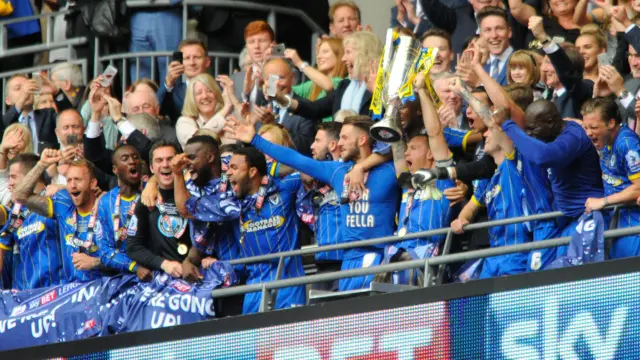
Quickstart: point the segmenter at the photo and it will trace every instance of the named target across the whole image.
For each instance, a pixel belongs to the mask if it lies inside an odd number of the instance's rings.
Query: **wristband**
[[[310,65],[306,62],[304,62],[298,67],[300,71],[302,71],[307,67]]]
[[[292,102],[292,100],[291,96],[287,95],[284,95],[285,99],[287,100],[287,104],[282,106],[285,107],[283,108],[287,109],[291,106]]]

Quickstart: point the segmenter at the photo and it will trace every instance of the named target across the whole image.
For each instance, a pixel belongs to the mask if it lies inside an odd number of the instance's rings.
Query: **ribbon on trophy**
[[[382,96],[384,89],[384,85],[387,80],[388,74],[395,50],[399,42],[399,34],[393,29],[388,29],[387,32],[383,52],[378,63],[378,69],[376,77],[375,86],[370,107],[373,114],[371,119],[378,120],[382,118],[383,108],[384,108]]]
[[[435,105],[436,109],[440,107],[441,102],[433,86],[431,79],[428,75],[435,61],[436,56],[438,52],[438,48],[422,48],[412,67],[407,77],[407,81],[398,91],[399,96],[403,103],[403,104],[409,101],[415,101],[416,97],[413,88],[413,82],[418,73],[425,72],[425,85]]]

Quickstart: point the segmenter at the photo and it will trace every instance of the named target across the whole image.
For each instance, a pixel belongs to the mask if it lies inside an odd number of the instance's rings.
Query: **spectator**
[[[75,109],[80,109],[82,95],[84,92],[84,80],[81,68],[77,65],[70,63],[63,63],[53,67],[51,71],[51,79],[55,84],[59,88],[64,92],[67,98]]]
[[[367,87],[367,82],[371,77],[371,68],[377,68],[377,62],[382,52],[382,45],[377,36],[368,31],[360,31],[348,35],[343,41],[345,53],[342,60],[348,68],[349,78],[342,81],[333,92],[329,93],[326,97],[312,102],[298,96],[291,97],[284,94],[278,94],[277,100],[282,106],[287,107],[294,113],[315,121],[331,115],[342,109],[351,109],[360,114],[369,114],[372,93]]]
[[[267,124],[261,126],[258,130],[258,134],[271,143],[293,149],[297,148],[289,132],[283,127],[276,124]],[[277,178],[281,178],[295,172],[292,168],[275,161],[269,156],[265,155],[267,163],[267,170],[269,175]]]
[[[540,80],[540,70],[534,57],[529,50],[517,50],[512,55],[509,60],[507,67],[507,84],[522,84],[531,88],[534,92],[534,98],[537,100],[543,97],[544,84],[539,84]]]
[[[269,105],[273,111],[263,108],[258,108],[254,109],[260,122],[267,123],[273,121],[287,129],[291,135],[295,144],[296,148],[306,155],[310,155],[310,146],[313,140],[315,134],[314,125],[314,121],[304,117],[290,113],[286,107],[282,106],[277,101],[271,101]],[[262,92],[267,93],[266,87],[270,76],[276,76],[280,79],[277,83],[277,88],[278,94],[285,94],[290,98],[292,95],[292,87],[294,79],[294,74],[288,62],[280,58],[275,58],[266,63],[264,70],[263,79],[265,84]],[[268,105],[260,99],[259,99],[256,105]],[[264,100],[269,102],[269,99]]]
[[[89,92],[85,91],[86,98],[80,110],[83,120],[86,127],[94,114],[100,123],[104,139],[106,149],[113,150],[119,140],[118,129],[116,125],[109,114],[109,109],[104,95],[110,96],[112,94],[111,87],[103,87],[99,84],[103,77],[101,76],[92,82],[89,88]]]
[[[244,31],[245,47],[247,51],[251,66],[232,75],[231,77],[235,85],[234,90],[236,97],[246,103],[247,101],[253,107],[261,90],[260,84],[262,80],[262,69],[267,59],[271,46],[275,44],[275,35],[272,28],[265,21],[260,20],[251,22],[247,25]]]
[[[5,206],[9,206],[12,201],[11,194],[9,187],[9,174],[8,163],[20,154],[33,154],[33,144],[30,131],[27,126],[23,124],[16,123],[11,125],[5,130],[0,147],[0,203]]]
[[[437,74],[451,71],[451,66],[454,56],[451,39],[451,36],[446,31],[436,28],[434,28],[427,31],[422,38],[422,46],[428,48],[437,48],[438,52],[434,62],[429,73],[432,74]]]
[[[198,129],[210,129],[218,133],[220,138],[224,127],[225,117],[232,111],[232,105],[224,102],[220,88],[212,76],[208,74],[200,74],[192,79],[187,89],[182,115],[176,123],[176,132],[179,143],[184,148],[187,142],[194,134]],[[228,140],[223,143],[233,142]]]
[[[152,142],[154,142],[163,138],[162,131],[158,119],[147,113],[143,112],[129,116],[127,119],[131,124],[147,138]]]
[[[167,115],[172,121],[172,125],[178,119],[183,108],[187,85],[191,79],[198,75],[206,72],[210,65],[211,60],[208,55],[206,47],[202,42],[195,40],[183,40],[178,47],[178,51],[183,52],[183,62],[174,61],[170,62],[167,74],[157,93],[157,101],[161,106],[161,113]],[[186,83],[183,83],[180,77],[184,74],[186,78]]]
[[[355,116],[359,114],[350,109],[342,109],[344,110],[340,110],[335,114],[334,119],[334,121],[339,123],[343,123],[346,118],[351,116]]]
[[[580,118],[580,108],[585,101],[593,96],[593,82],[589,80],[583,80],[584,60],[576,48],[571,44],[564,44],[561,46],[554,42],[547,34],[543,26],[543,18],[535,16],[530,19],[530,28],[535,36],[542,44],[544,52],[548,55],[544,59],[541,69],[546,84],[550,91],[545,97],[551,100],[558,108],[563,118]]]
[[[598,72],[599,66],[598,55],[607,52],[607,42],[604,34],[596,24],[585,25],[580,31],[580,34],[575,43],[578,50],[584,59],[584,68],[583,79],[590,80],[596,83],[598,79]]]
[[[512,32],[506,11],[496,7],[486,7],[477,13],[477,18],[481,36],[487,45],[490,54],[488,63],[486,69],[490,76],[503,86],[507,84],[506,78],[507,76],[506,72],[508,62],[513,50],[509,42],[512,36]]]
[[[457,128],[465,130],[469,130],[469,124],[462,111],[462,99],[459,94],[456,93],[449,88],[449,82],[454,76],[453,74],[446,72],[448,73],[441,73],[434,77],[434,89],[439,98],[442,102],[442,104],[438,110],[438,114],[442,123],[446,127]]]
[[[137,52],[170,51],[179,47],[183,29],[182,14],[179,8],[169,9],[147,9],[140,8],[136,9],[130,9],[130,25],[131,33],[129,49],[133,53]],[[165,79],[167,71],[167,59],[163,56],[159,56],[155,58],[141,58],[139,63],[141,67],[137,68],[136,62],[132,62],[129,68],[130,72],[130,78],[134,81],[142,78],[155,79]],[[152,59],[158,63],[155,67],[158,72],[158,77],[151,73],[152,66],[151,63]],[[167,81],[168,85],[166,89],[173,88],[174,84],[175,78],[170,78],[174,81]],[[182,104],[176,104],[180,109]],[[194,76],[187,74],[187,78]],[[187,55],[183,58],[187,61]]]
[[[34,96],[34,110],[39,110],[52,108],[57,114],[57,108],[52,94],[48,93],[40,92],[40,94]]]
[[[433,26],[425,14],[419,1],[415,0],[395,0],[396,5],[391,10],[391,28],[400,25],[411,30],[418,38]]]
[[[352,0],[338,0],[333,3],[329,10],[329,17],[330,23],[329,27],[331,35],[341,39],[354,32],[357,31],[361,23],[361,13],[359,8]]]
[[[58,141],[55,134],[57,115],[55,109],[50,109],[33,110],[34,98],[34,94],[38,88],[36,81],[27,79],[24,75],[14,75],[7,82],[5,91],[8,95],[5,99],[5,103],[10,106],[9,110],[3,115],[3,126],[6,127],[13,123],[19,122],[28,125],[33,137],[33,145],[36,152],[40,153],[43,148],[58,148]],[[51,88],[51,84],[47,82],[46,77],[43,76],[43,89],[46,81],[49,91],[55,94],[54,98],[58,109],[61,112],[71,107],[70,103],[64,95],[60,96],[59,90]]]
[[[317,50],[316,59],[317,68],[310,67],[308,63],[302,61],[295,50],[289,49],[285,50],[285,57],[291,60],[296,67],[310,79],[303,83],[293,86],[293,92],[297,95],[309,100],[315,100],[325,97],[327,93],[333,90],[345,77],[347,73],[346,67],[342,61],[343,53],[342,41],[334,38],[326,38],[321,40]],[[332,121],[332,117],[327,117],[322,120],[326,122]]]
[[[544,14],[538,12],[533,6],[526,3],[522,0],[509,0],[508,3],[511,14],[519,23],[525,26],[529,26],[532,17],[536,18],[541,17],[541,30],[553,37],[562,37],[564,42],[575,43],[580,33],[579,26],[573,22],[574,14],[578,0],[556,1],[551,1],[547,3],[548,13]],[[538,38],[539,41],[545,40]],[[533,35],[537,38],[535,32]]]

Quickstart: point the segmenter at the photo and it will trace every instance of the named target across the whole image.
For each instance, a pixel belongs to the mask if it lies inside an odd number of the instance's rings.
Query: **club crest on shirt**
[[[33,223],[26,226],[20,227],[16,233],[19,239],[23,239],[25,237],[29,235],[36,234],[42,232],[45,228],[45,224],[39,221],[34,223]]]
[[[640,155],[634,150],[629,150],[625,156],[626,162],[627,160],[627,165],[633,174],[639,171],[640,171]]]
[[[491,190],[487,190],[486,192],[485,199],[485,203],[488,204],[499,194],[501,190],[501,186],[498,184],[496,184]]]
[[[281,199],[279,194],[277,193],[275,194],[274,194],[269,197],[269,201],[272,205],[277,206],[281,203]]]
[[[174,235],[178,233],[186,226],[186,222],[183,218],[176,216],[170,215],[165,216],[159,216],[158,221],[158,230],[166,237],[174,237]]]

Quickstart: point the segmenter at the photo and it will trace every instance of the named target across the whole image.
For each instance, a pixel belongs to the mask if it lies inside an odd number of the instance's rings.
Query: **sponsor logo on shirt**
[[[36,234],[42,232],[45,228],[45,226],[43,222],[40,221],[24,226],[18,229],[17,234],[18,238],[21,239],[29,235]]]
[[[603,180],[604,181],[608,184],[612,185],[614,187],[621,185],[623,182],[622,180],[611,175],[605,174],[603,172],[602,176]]]
[[[485,203],[488,204],[499,194],[501,190],[501,186],[498,184],[491,189],[491,190],[486,192],[485,199]]]
[[[245,232],[255,232],[263,230],[270,228],[278,228],[283,225],[285,219],[281,216],[273,216],[269,218],[257,221],[248,221],[243,224],[243,228]]]

